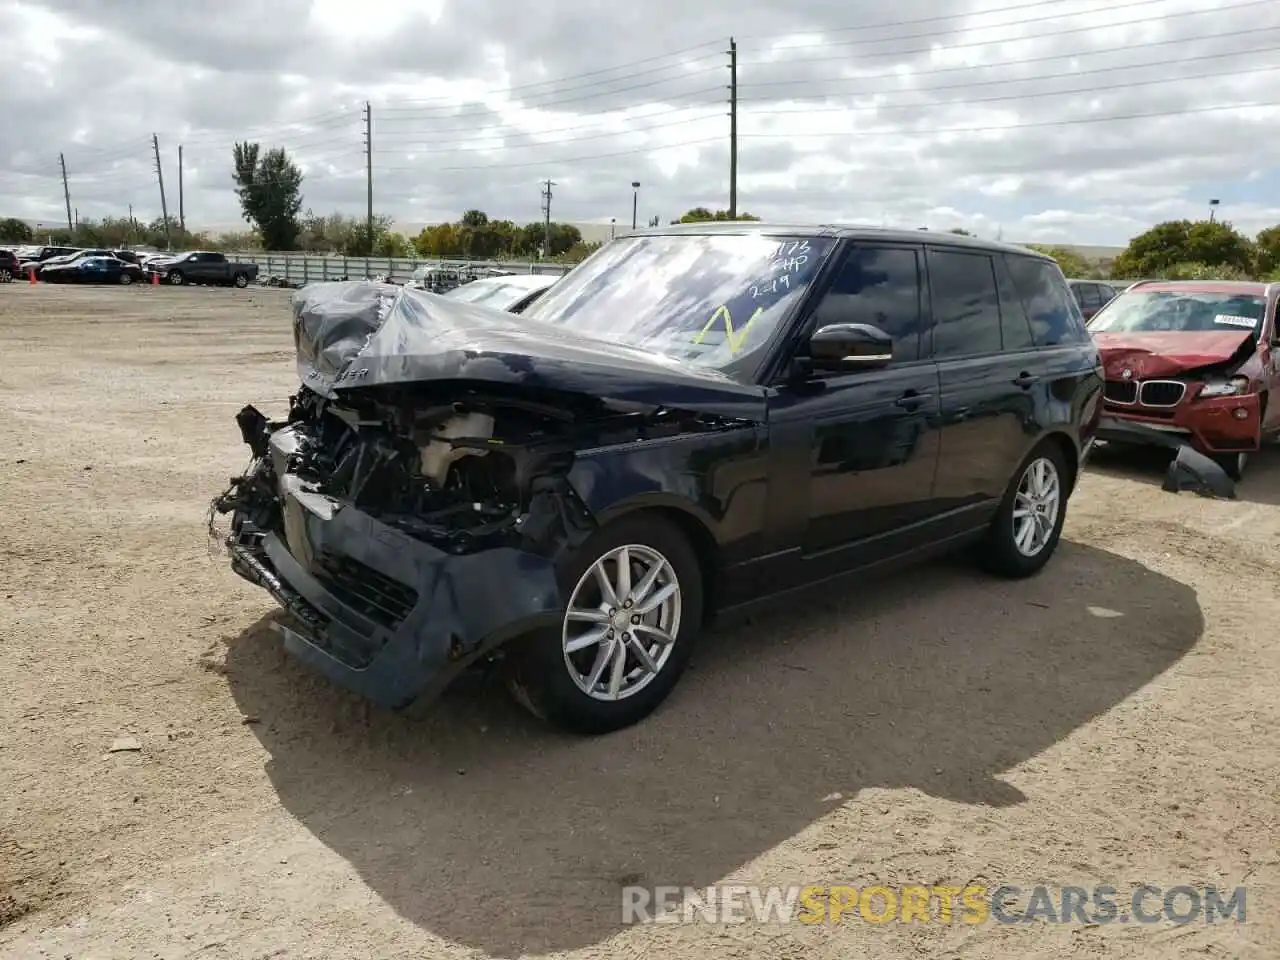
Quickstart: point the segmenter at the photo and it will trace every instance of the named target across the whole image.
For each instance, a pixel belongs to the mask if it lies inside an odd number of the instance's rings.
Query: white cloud
[[[375,206],[405,223],[454,218],[471,206],[520,221],[539,218],[539,179],[557,180],[554,215],[562,219],[630,222],[631,180],[641,181],[640,217],[673,218],[691,205],[727,206],[727,37],[737,36],[740,73],[740,206],[768,219],[954,226],[1019,238],[1116,244],[1161,218],[1204,215],[1208,196],[1223,197],[1220,215],[1251,232],[1280,220],[1270,198],[1280,183],[1279,101],[1272,92],[1280,69],[1280,3],[1238,0],[1209,5],[1182,0],[986,0],[943,6],[919,0],[894,3],[750,0],[693,5],[662,0],[623,9],[549,0],[534,15],[513,1],[280,0],[265,22],[258,2],[225,0],[214,19],[190,4],[140,0],[128,18],[100,0],[0,0],[0,213],[56,222],[64,217],[57,155],[66,153],[73,202],[82,216],[159,213],[150,136],[158,134],[172,199],[177,145],[184,145],[184,207],[192,227],[235,228],[240,222],[229,174],[231,143],[249,138],[288,148],[306,171],[305,203],[318,211],[363,212],[365,200],[362,106],[373,103]]]

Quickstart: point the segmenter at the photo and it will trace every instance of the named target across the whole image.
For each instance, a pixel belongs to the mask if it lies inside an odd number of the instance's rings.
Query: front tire
[[[248,286],[248,278],[246,274],[242,273],[237,273],[233,279],[233,283],[236,288],[243,289]]]
[[[169,284],[180,286],[186,281],[181,271],[171,271],[167,277]]]
[[[1245,451],[1240,453],[1216,455],[1211,458],[1227,473],[1231,480],[1238,482],[1242,480],[1245,471],[1249,460],[1249,454]]]
[[[674,524],[658,516],[634,514],[598,530],[559,567],[558,576],[566,607],[561,627],[522,639],[512,647],[507,663],[507,686],[517,701],[536,716],[564,730],[589,735],[607,733],[635,724],[649,715],[668,697],[687,665],[703,619],[703,572],[689,540]]]
[[[134,282],[132,276],[127,272],[122,272],[119,279],[119,283],[122,285],[130,285]]]
[[[1010,483],[980,549],[981,564],[991,573],[1011,579],[1025,578],[1038,573],[1056,550],[1066,518],[1069,477],[1063,455],[1057,445],[1047,442],[1037,446],[1021,463]]]
[[[0,268],[0,283],[10,283],[13,278],[12,272],[7,268]]]

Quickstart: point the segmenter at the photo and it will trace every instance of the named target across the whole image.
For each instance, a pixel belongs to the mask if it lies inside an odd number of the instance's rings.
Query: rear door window
[[[1013,280],[1006,257],[994,257],[1000,303],[1002,348],[1004,352],[1020,352],[1034,348],[1035,342],[1028,317],[1018,290]]]
[[[1080,309],[1057,265],[1051,261],[1029,256],[1006,254],[1006,261],[1031,325],[1034,341],[1037,348],[1088,342],[1088,336]]]
[[[995,354],[1001,351],[1001,323],[998,289],[991,255],[936,248],[929,248],[926,253],[933,320],[933,355],[935,359]]]

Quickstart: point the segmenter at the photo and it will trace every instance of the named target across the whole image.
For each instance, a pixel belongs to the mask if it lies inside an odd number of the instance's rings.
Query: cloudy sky
[[[660,0],[618,5],[562,0],[185,0],[0,0],[0,216],[65,221],[58,153],[65,155],[72,202],[82,217],[160,213],[150,136],[157,134],[171,209],[175,208],[181,143],[187,224],[195,229],[243,229],[231,182],[231,146],[239,138],[287,148],[306,172],[305,204],[317,212],[364,212],[363,103],[372,103],[375,208],[403,225],[452,219],[471,206],[521,222],[540,219],[540,180],[552,178],[554,219],[631,223],[632,181],[640,181],[639,217],[673,218],[693,205],[728,206],[728,38],[739,49],[739,208],[772,220],[960,226],[1010,240],[1116,244],[1160,219],[1206,216],[1209,198],[1221,199],[1220,215],[1251,233],[1280,219],[1280,2],[1267,0],[898,0],[891,4],[857,0]]]

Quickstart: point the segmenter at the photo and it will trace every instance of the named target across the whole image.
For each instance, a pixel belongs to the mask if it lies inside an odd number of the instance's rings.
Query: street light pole
[[[1220,203],[1219,199],[1209,199],[1209,214],[1210,212],[1209,221],[1211,223],[1215,223],[1215,218],[1216,208]]]
[[[616,218],[611,218],[610,231],[610,239],[613,240],[615,236],[616,224]]]
[[[633,206],[632,229],[634,232],[637,227],[638,195],[638,190],[641,184],[637,181],[632,181],[633,193]]]

